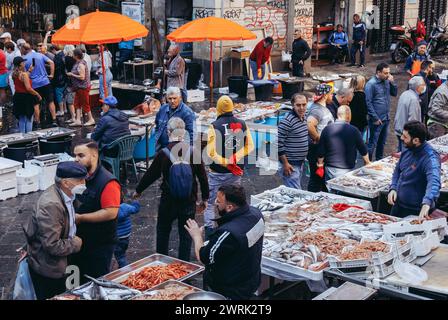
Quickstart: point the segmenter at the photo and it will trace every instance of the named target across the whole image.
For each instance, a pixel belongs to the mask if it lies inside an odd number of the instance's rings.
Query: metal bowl
[[[200,291],[202,292],[197,292],[191,293],[187,295],[182,299],[184,300],[226,300],[226,298],[220,294],[214,292],[208,291]]]

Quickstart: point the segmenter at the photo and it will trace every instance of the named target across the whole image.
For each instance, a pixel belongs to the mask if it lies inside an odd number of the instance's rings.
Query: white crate
[[[13,173],[13,178],[7,180],[3,180],[2,178],[0,186],[0,200],[5,200],[7,199],[16,197],[18,195],[17,184],[17,180],[15,176],[15,173]]]
[[[430,232],[437,231],[441,237],[445,235],[445,231],[447,227],[447,220],[444,218],[437,219],[431,220],[426,220],[421,224],[411,224],[409,219],[402,220],[398,222],[388,224],[383,227],[384,234],[386,240],[392,240],[398,238],[404,237],[408,234],[413,234],[418,233],[422,234],[425,232]]]
[[[22,163],[7,158],[1,157],[0,158],[0,181],[5,177],[1,176],[3,174],[7,173],[14,172],[19,169],[22,168]]]
[[[201,90],[188,90],[187,101],[188,103],[195,102],[203,102],[205,99],[205,91]]]
[[[37,169],[39,172],[39,189],[43,191],[47,189],[54,184],[54,179],[56,175],[57,163],[54,164],[49,166],[40,166],[35,160],[31,160],[29,161],[25,160],[25,168],[29,168],[31,167]]]
[[[31,192],[35,192],[39,190],[39,170],[35,168],[29,168],[27,169],[21,169],[16,172],[18,193],[21,194],[26,194]]]

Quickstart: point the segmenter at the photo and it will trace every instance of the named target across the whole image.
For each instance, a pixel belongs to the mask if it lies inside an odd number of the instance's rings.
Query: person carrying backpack
[[[156,155],[153,162],[139,183],[133,196],[134,199],[139,198],[144,190],[161,177],[164,177],[160,188],[162,192],[158,211],[156,251],[161,254],[168,255],[169,238],[173,221],[177,220],[178,224],[179,240],[179,259],[186,261],[190,261],[190,256],[192,241],[188,233],[184,227],[188,219],[194,219],[196,211],[196,205],[198,189],[197,179],[199,180],[201,192],[201,199],[200,208],[206,208],[209,195],[209,187],[205,167],[200,156],[194,157],[193,147],[183,141],[185,136],[185,124],[182,119],[175,117],[169,120],[167,126],[169,139],[169,143],[167,147],[161,149]]]

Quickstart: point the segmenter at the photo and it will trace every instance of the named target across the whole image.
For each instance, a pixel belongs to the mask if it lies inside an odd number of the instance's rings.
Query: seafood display
[[[177,279],[181,278],[185,276],[189,273],[189,269],[187,265],[180,263],[172,263],[167,265],[158,265],[145,267],[141,271],[131,274],[122,284],[130,288],[131,288],[143,291],[153,287],[159,284],[168,280]]]
[[[385,253],[390,252],[390,247],[387,243],[380,241],[365,241],[350,248],[345,250],[342,254],[338,256],[338,259],[343,260],[353,260],[364,259],[369,260],[374,252],[381,252]]]
[[[268,190],[260,194],[251,197],[251,204],[256,206],[258,202],[272,203],[279,204],[288,204],[305,201],[321,199],[323,197],[318,194],[286,187],[282,186],[271,190]]]
[[[326,255],[333,255],[337,256],[342,254],[344,248],[351,245],[352,246],[357,244],[358,242],[354,240],[346,239],[340,237],[336,235],[333,231],[329,230],[322,230],[324,231],[312,232],[300,232],[295,234],[290,240],[294,243],[300,243],[304,244],[308,246],[313,246],[319,249],[319,253],[322,253]]]
[[[395,166],[391,164],[384,162],[383,163],[379,161],[378,162],[374,162],[369,165],[365,166],[364,169],[371,170],[380,174],[382,174],[390,176],[391,179],[395,168]]]
[[[191,293],[197,292],[202,290],[180,283],[173,283],[175,282],[167,284],[161,288],[155,288],[154,290],[148,291],[143,294],[132,299],[133,300],[181,300],[187,295]]]
[[[444,190],[448,190],[448,163],[442,163],[441,166],[441,189]]]
[[[340,212],[332,214],[333,216],[337,218],[362,224],[378,224],[382,225],[398,221],[400,219],[390,216],[379,213],[356,209],[351,207],[350,209]]]
[[[444,146],[448,147],[448,135],[445,135],[434,139],[430,141],[432,143],[430,144]]]
[[[370,198],[376,198],[382,190],[386,189],[390,185],[390,181],[384,175],[380,174],[375,174],[366,172],[361,169],[354,171],[350,172],[344,175],[328,181],[327,185],[332,189],[341,191]]]

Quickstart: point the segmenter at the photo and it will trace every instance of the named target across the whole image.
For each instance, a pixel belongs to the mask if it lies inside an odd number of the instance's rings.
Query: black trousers
[[[65,277],[58,279],[49,278],[41,275],[37,273],[30,267],[29,268],[30,274],[33,284],[36,296],[38,300],[44,300],[49,299],[66,291],[66,287],[65,283],[66,279]]]
[[[69,260],[69,265],[76,265],[80,270],[80,284],[83,284],[91,280],[83,276],[87,275],[94,278],[98,278],[106,274],[110,273],[112,259],[115,247],[115,244],[107,244],[103,245],[100,245],[93,247],[81,249],[81,251],[71,256]]]
[[[309,144],[309,149],[307,157],[309,163],[310,171],[310,177],[308,185],[308,191],[313,192],[327,191],[324,178],[319,177],[316,173],[317,167],[317,162],[318,158],[317,153],[318,145],[314,144]]]
[[[293,63],[293,76],[300,77],[304,77],[304,64],[297,63]]]
[[[338,60],[342,60],[345,57],[349,56],[348,46],[335,47],[337,46],[330,46],[329,51],[332,62],[334,62]]]
[[[195,202],[185,203],[180,203],[168,196],[162,194],[159,207],[157,225],[157,234],[156,249],[158,253],[166,255],[168,254],[169,244],[169,239],[173,222],[177,219],[179,238],[179,248],[178,255],[179,259],[186,261],[190,261],[190,257],[192,242],[191,237],[185,227],[187,219],[194,219],[196,207]]]

